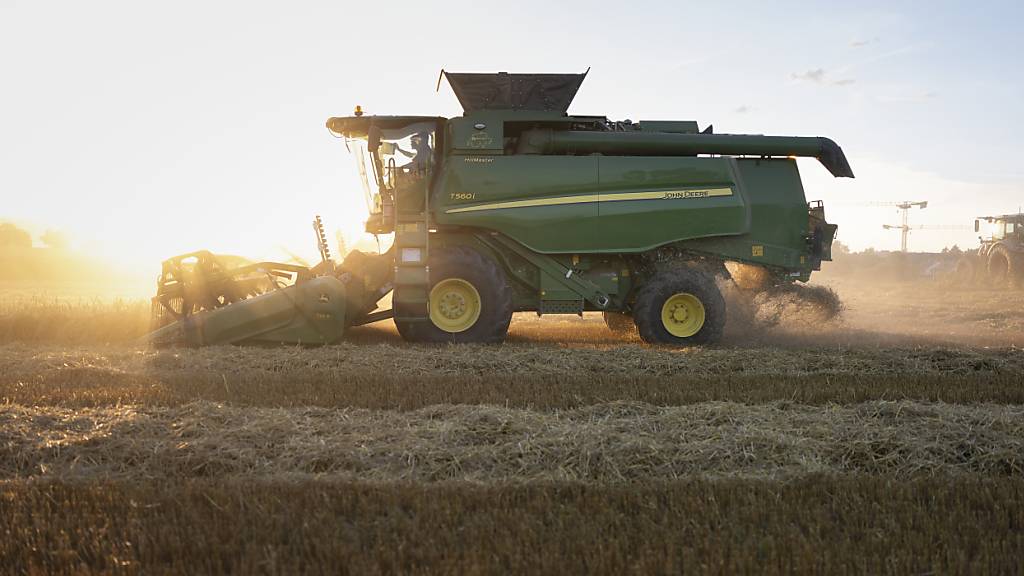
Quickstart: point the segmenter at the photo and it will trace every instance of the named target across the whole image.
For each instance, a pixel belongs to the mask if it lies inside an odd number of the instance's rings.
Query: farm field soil
[[[763,312],[752,308],[740,294],[727,290],[729,308],[726,335],[721,347],[780,348],[900,348],[924,346],[979,347],[1024,347],[1024,290],[975,290],[949,286],[938,282],[870,282],[828,277],[811,285],[834,288],[845,308],[837,319],[824,322],[816,310],[790,306],[772,310],[766,323]],[[0,286],[0,343],[31,343],[67,345],[124,344],[132,345],[148,331],[150,304],[142,300],[103,299],[52,292],[34,295]],[[532,313],[515,314],[508,340],[512,343],[534,343],[561,346],[589,345],[619,347],[625,342],[640,343],[636,335],[623,337],[607,331],[599,314],[587,313],[584,318],[552,316],[539,319]],[[392,324],[383,322],[353,330],[348,342],[403,344]]]
[[[964,350],[942,347],[867,350],[713,349],[683,352],[627,344],[610,348],[542,346],[534,344],[512,344],[500,347],[439,347],[349,343],[321,349],[260,349],[231,347],[159,352],[123,347],[63,347],[11,344],[0,346],[0,402],[25,406],[102,407],[126,405],[177,406],[203,400],[242,406],[356,408],[413,410],[439,404],[479,404],[538,410],[567,409],[601,403],[621,401],[673,406],[712,401],[751,403],[786,401],[814,405],[882,400],[910,400],[955,403],[1024,403],[1021,376],[1024,371],[1024,350],[1010,348]]]
[[[33,574],[133,573],[158,574],[351,574],[550,573],[643,574],[701,573],[812,574],[1010,574],[1019,572],[1024,540],[1024,483],[1017,479],[901,479],[813,477],[789,483],[741,479],[711,481],[694,479],[624,486],[579,483],[490,485],[471,483],[366,485],[326,481],[286,482],[202,480],[182,482],[23,483],[5,486],[0,494],[0,516],[7,524],[0,548],[6,572]]]
[[[347,342],[324,348],[217,348],[153,351],[135,342],[145,329],[148,307],[142,302],[0,299],[0,566],[10,573],[574,573],[756,572],[761,573],[1005,573],[1017,571],[1024,551],[1024,351],[1021,346],[1023,292],[947,291],[936,285],[861,285],[833,282],[847,307],[840,319],[827,322],[814,309],[732,307],[726,340],[719,346],[684,350],[647,346],[633,336],[613,336],[598,315],[562,320],[518,315],[503,346],[426,346],[405,344],[387,324],[356,328]]]

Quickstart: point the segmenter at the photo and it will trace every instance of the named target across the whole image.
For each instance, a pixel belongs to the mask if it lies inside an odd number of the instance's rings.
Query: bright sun
[[[344,153],[331,156],[333,164],[321,180],[314,180],[315,189],[284,195],[266,192],[264,200],[236,191],[221,197],[221,205],[199,210],[185,210],[172,206],[161,206],[156,217],[149,215],[154,208],[141,202],[122,205],[116,210],[97,205],[93,214],[78,214],[77,218],[60,226],[72,240],[76,250],[113,265],[129,275],[155,279],[163,260],[175,255],[203,249],[219,253],[240,255],[250,259],[315,264],[319,259],[312,223],[316,214],[322,217],[333,259],[340,261],[343,257],[342,250],[378,251],[377,239],[363,231],[368,209],[356,168],[350,156]],[[379,245],[386,250],[388,240],[382,237]]]

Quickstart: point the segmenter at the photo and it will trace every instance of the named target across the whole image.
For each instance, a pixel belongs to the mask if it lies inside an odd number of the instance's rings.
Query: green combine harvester
[[[323,262],[313,267],[268,262],[246,263],[201,251],[166,260],[154,302],[154,345],[196,345],[257,343],[328,344],[342,340],[349,327],[392,318],[403,338],[415,342],[502,342],[514,312],[530,311],[542,315],[601,311],[612,330],[635,329],[646,342],[684,346],[711,343],[721,338],[727,310],[716,280],[730,279],[729,262],[756,271],[758,290],[804,282],[827,260],[837,227],[826,222],[822,203],[807,203],[795,157],[814,157],[836,177],[854,177],[841,148],[827,138],[716,134],[692,121],[612,121],[605,117],[568,115],[566,111],[587,74],[475,74],[443,72],[465,110],[461,117],[369,116],[357,108],[353,116],[329,118],[327,126],[355,155],[362,187],[372,206],[365,230],[376,235],[393,235],[392,247],[382,254],[350,253],[340,265],[332,261],[321,224],[314,222]],[[392,308],[378,311],[378,302],[391,292]]]

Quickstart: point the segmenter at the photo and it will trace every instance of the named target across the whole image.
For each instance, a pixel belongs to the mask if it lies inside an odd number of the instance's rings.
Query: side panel
[[[567,156],[511,155],[507,156],[451,156],[446,163],[443,174],[431,200],[436,222],[442,225],[458,225],[487,228],[499,231],[537,252],[547,253],[592,251],[599,248],[597,230],[598,206],[598,160],[596,156]]]
[[[671,243],[730,259],[792,269],[808,268],[808,209],[796,162],[791,159],[507,155],[503,156],[450,156],[431,201],[437,223],[497,230],[536,252],[551,254],[582,253],[636,253]]]
[[[677,241],[705,237],[743,234],[749,230],[748,211],[741,186],[736,180],[732,160],[727,158],[660,157],[624,157],[602,156],[599,160],[599,178],[601,189],[599,205],[599,226],[602,252],[639,252]]]
[[[771,264],[779,264],[789,267],[798,267],[805,264],[809,248],[807,239],[809,223],[807,203],[796,161],[791,159],[775,159],[765,160],[743,159],[736,161],[742,177],[750,192],[752,221],[751,234],[753,241],[764,246],[764,260]]]
[[[750,207],[750,234],[736,237],[696,239],[685,244],[689,248],[720,254],[729,259],[796,270],[800,269],[809,270],[810,245],[808,239],[809,217],[807,204],[796,161],[791,159],[735,159],[739,179]]]

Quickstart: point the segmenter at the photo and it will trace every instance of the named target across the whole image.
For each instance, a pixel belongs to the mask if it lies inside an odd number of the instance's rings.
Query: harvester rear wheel
[[[430,269],[431,285],[428,322],[395,322],[399,332],[406,341],[444,343],[497,343],[504,340],[512,317],[512,290],[501,267],[494,260],[468,248],[457,247],[439,250],[432,255]]]
[[[647,282],[638,292],[633,317],[640,335],[645,342],[656,344],[669,344],[684,346],[712,343],[720,339],[724,328],[726,313],[725,302],[712,276],[697,269],[674,269],[660,272]]]
[[[614,312],[604,311],[603,318],[606,325],[613,333],[624,335],[636,332],[636,326],[632,316],[628,314],[620,312]]]

